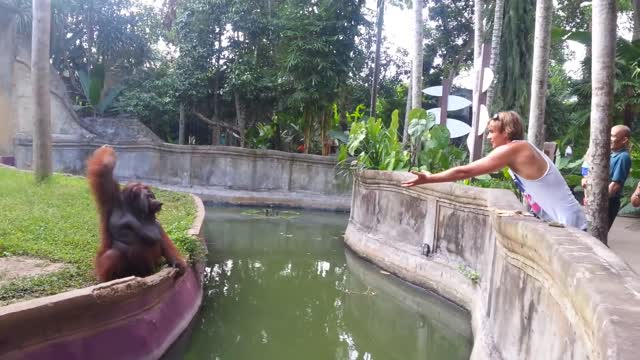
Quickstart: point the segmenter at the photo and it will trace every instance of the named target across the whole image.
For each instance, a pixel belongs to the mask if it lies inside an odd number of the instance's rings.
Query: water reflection
[[[205,275],[205,296],[202,309],[189,330],[164,359],[218,359],[222,360],[261,359],[365,359],[369,360],[398,359],[465,359],[470,355],[471,339],[468,315],[456,307],[381,272],[375,267],[344,249],[342,237],[347,221],[347,215],[306,211],[298,217],[285,219],[252,217],[241,214],[244,209],[224,208],[208,208],[205,227],[210,253]]]

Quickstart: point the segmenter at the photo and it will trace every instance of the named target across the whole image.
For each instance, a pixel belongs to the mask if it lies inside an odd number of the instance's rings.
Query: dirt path
[[[609,233],[609,246],[615,253],[628,263],[631,268],[638,274],[640,274],[640,218],[622,217],[618,216],[615,221]]]
[[[61,263],[53,263],[46,260],[22,256],[10,256],[6,257],[0,257],[0,286],[4,285],[12,280],[23,277],[33,276],[58,271],[63,269],[65,265]]]

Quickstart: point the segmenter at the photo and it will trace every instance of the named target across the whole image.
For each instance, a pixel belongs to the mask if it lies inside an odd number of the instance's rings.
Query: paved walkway
[[[608,239],[610,248],[619,256],[638,274],[640,274],[640,218],[624,217],[618,216],[615,221],[609,233]]]

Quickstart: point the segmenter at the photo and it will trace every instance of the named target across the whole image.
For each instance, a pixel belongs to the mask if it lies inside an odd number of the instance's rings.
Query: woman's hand
[[[401,186],[406,187],[411,187],[422,184],[428,183],[428,179],[430,174],[427,172],[423,172],[411,171],[411,173],[417,176],[415,179],[410,180],[402,182]]]

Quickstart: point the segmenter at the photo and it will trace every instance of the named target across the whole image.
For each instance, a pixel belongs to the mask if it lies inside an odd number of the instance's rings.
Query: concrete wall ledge
[[[336,167],[336,158],[324,156],[289,153],[280,151],[247,149],[227,146],[203,146],[143,142],[112,144],[119,156],[115,174],[120,180],[131,180],[176,188],[203,196],[204,200],[232,203],[236,201],[245,205],[271,203],[278,205],[323,208],[322,202],[339,202],[338,209],[343,209],[350,203],[351,181],[350,176],[340,176]],[[98,139],[57,134],[53,138],[53,155],[54,171],[73,174],[84,174],[86,161],[93,151],[103,144]],[[18,134],[15,138],[15,156],[16,168],[31,169],[32,155],[32,138],[26,134]],[[225,194],[222,190],[238,192],[231,195]],[[333,205],[323,206],[329,210]]]
[[[166,268],[155,274],[145,278],[130,277],[50,296],[8,305],[0,308],[0,359],[158,359],[179,336],[198,311],[202,298],[202,276],[205,264],[199,263],[189,268],[185,274],[177,276],[177,269]],[[189,232],[192,236],[200,234],[204,217],[204,207],[202,201],[194,196],[198,214]]]
[[[400,182],[410,177],[407,173],[365,171],[355,175],[350,219],[344,240],[355,252],[412,283],[434,290],[471,311],[474,337],[473,359],[637,359],[640,346],[640,280],[624,262],[596,239],[579,230],[553,227],[536,219],[522,214],[523,209],[513,194],[505,190],[473,188],[450,183],[426,185],[408,189],[399,186]],[[480,276],[477,282],[470,279],[475,275]]]

